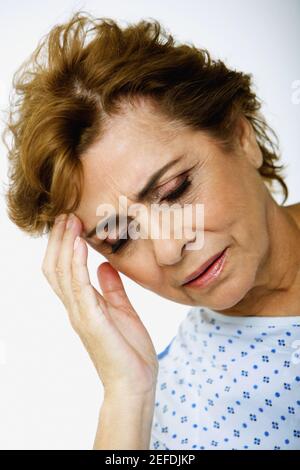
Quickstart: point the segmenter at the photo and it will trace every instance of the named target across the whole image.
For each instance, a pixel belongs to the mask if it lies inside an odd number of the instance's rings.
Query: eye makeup
[[[181,178],[181,182],[172,190],[168,192],[160,198],[160,202],[166,201],[169,202],[176,202],[180,201],[180,199],[187,191],[190,187],[192,182],[189,178],[189,174],[188,176],[186,172],[174,179]],[[126,229],[126,238],[122,238],[118,239],[116,243],[110,243],[105,240],[103,244],[109,245],[111,249],[110,254],[114,254],[117,252],[121,252],[125,246],[130,240]],[[157,196],[164,192],[160,191]],[[128,224],[127,227],[128,230]]]

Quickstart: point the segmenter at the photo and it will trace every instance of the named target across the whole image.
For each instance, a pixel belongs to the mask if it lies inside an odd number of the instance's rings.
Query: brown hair
[[[271,187],[275,179],[282,187],[286,201],[288,194],[287,186],[279,173],[284,165],[276,166],[276,162],[279,158],[278,139],[275,133],[267,124],[260,112],[261,103],[251,88],[252,75],[228,69],[221,60],[213,60],[206,49],[200,49],[191,44],[176,44],[172,35],[168,34],[157,20],[143,20],[122,28],[111,18],[93,18],[88,12],[76,12],[67,23],[55,26],[38,44],[31,56],[18,69],[12,78],[17,100],[10,102],[9,116],[4,134],[10,133],[12,137],[12,146],[7,145],[9,162],[9,185],[6,195],[9,217],[18,227],[32,235],[39,235],[50,230],[55,216],[60,213],[74,211],[79,204],[82,188],[82,168],[80,156],[99,136],[107,117],[120,113],[120,104],[124,99],[131,103],[140,96],[149,98],[158,105],[158,109],[168,118],[207,132],[226,150],[232,149],[235,124],[240,116],[245,116],[252,123],[263,158],[263,163],[258,172]],[[272,132],[275,142],[267,133]]]

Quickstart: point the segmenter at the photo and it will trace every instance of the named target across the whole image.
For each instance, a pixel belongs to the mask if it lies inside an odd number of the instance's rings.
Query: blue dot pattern
[[[228,316],[202,306],[191,308],[180,325],[176,335],[164,351],[158,354],[159,368],[150,443],[150,449],[170,450],[174,449],[203,450],[244,450],[291,450],[300,449],[300,316],[274,317],[244,317]]]

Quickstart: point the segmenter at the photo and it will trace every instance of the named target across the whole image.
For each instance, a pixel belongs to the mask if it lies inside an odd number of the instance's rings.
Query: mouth
[[[210,283],[217,278],[222,271],[226,257],[228,246],[223,251],[218,253],[205,262],[199,269],[186,278],[186,279],[182,285],[188,287],[196,286],[199,287],[205,286]]]

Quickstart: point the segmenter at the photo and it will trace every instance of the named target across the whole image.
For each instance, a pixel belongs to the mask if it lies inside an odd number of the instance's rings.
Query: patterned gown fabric
[[[278,317],[240,317],[228,316],[204,307],[192,307],[180,324],[176,335],[164,351],[158,354],[159,368],[150,445],[150,449],[223,450],[261,449],[270,450],[300,450],[300,316]]]

